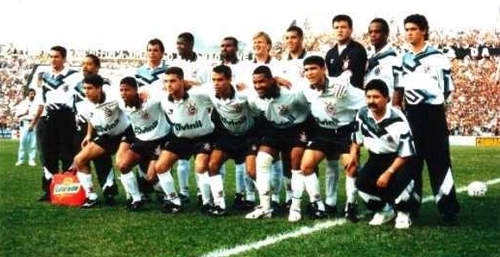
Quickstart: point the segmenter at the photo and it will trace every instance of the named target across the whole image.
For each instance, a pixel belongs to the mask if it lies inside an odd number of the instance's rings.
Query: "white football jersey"
[[[143,102],[140,108],[130,107],[124,105],[122,100],[121,105],[122,110],[126,113],[129,118],[133,128],[135,136],[140,140],[145,141],[151,141],[166,136],[170,131],[170,126],[161,107],[159,95],[150,94],[150,97]]]
[[[343,97],[340,98],[334,95],[334,91],[333,89],[336,83],[337,78],[333,77],[327,77],[327,84],[323,92],[311,88],[309,84],[305,84],[302,89],[307,100],[311,106],[311,113],[318,125],[323,128],[330,129],[336,129],[340,127],[348,125],[354,121],[357,110],[366,105],[365,100],[364,91],[349,84],[347,87],[347,94]],[[337,83],[343,83],[341,80]]]
[[[62,107],[73,108],[74,101],[74,97],[76,93],[76,87],[78,82],[80,82],[82,77],[80,73],[67,67],[65,67],[59,74],[55,74],[51,71],[43,73],[42,94],[42,98],[46,108],[49,109],[54,109],[56,110]]]
[[[107,99],[102,103],[95,104],[86,99],[80,103],[81,107],[81,113],[85,118],[92,126],[98,135],[118,135],[124,132],[130,124],[130,122],[126,114],[122,110],[119,105],[119,101],[116,99]]]
[[[212,106],[210,98],[202,88],[196,86],[187,91],[183,99],[176,101],[169,95],[165,91],[162,95],[161,105],[168,118],[171,123],[173,132],[177,137],[188,138],[194,138],[206,135],[213,132],[215,127],[210,118],[210,114]]]
[[[392,100],[393,93],[398,84],[402,74],[401,62],[401,58],[397,54],[395,50],[391,44],[386,44],[379,52],[375,53],[368,58],[368,65],[366,74],[365,79],[365,85],[370,81],[374,79],[379,79],[385,82],[388,87],[389,91],[389,95]]]
[[[450,63],[446,56],[433,47],[426,45],[423,50],[416,54],[408,51],[403,57],[403,74],[402,79],[398,87],[404,88],[406,102],[411,105],[426,104],[438,105],[444,103],[445,99],[454,88],[451,76],[450,67]]]
[[[228,99],[222,99],[217,97],[212,85],[208,85],[204,88],[209,92],[210,98],[212,102],[215,109],[219,115],[221,122],[226,130],[230,133],[234,135],[241,135],[247,133],[250,129],[254,127],[254,118],[255,114],[251,109],[248,103],[248,98],[246,94],[242,94],[236,91],[233,91],[234,93],[232,97]]]
[[[211,78],[211,67],[209,61],[202,60],[199,55],[195,61],[191,61],[185,60],[178,58],[173,60],[169,63],[169,67],[178,67],[182,69],[184,74],[184,79],[187,80],[194,81],[200,84],[204,84],[208,83]]]
[[[279,96],[275,98],[270,98],[260,99],[255,90],[249,97],[249,102],[251,107],[259,113],[262,113],[267,120],[272,123],[275,128],[288,128],[305,121],[310,112],[309,105],[302,91],[300,90],[290,90],[280,86]]]

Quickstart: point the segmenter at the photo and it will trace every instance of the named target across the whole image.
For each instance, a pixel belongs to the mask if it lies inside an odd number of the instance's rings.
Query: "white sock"
[[[236,193],[241,193],[245,191],[245,178],[246,168],[245,163],[240,163],[242,164],[235,164],[235,187]]]
[[[318,177],[317,177],[316,173],[312,173],[312,174],[306,176],[306,175],[303,176],[303,180],[304,182],[305,188],[309,194],[310,202],[316,202],[321,200],[320,190]]]
[[[270,175],[272,194],[272,201],[280,203],[280,194],[282,185],[283,177],[283,170],[282,161],[280,160],[273,163]]]
[[[326,197],[325,199],[325,203],[331,206],[336,206],[337,202],[337,190],[339,175],[339,161],[337,160],[333,160],[331,161],[327,161],[327,163],[325,171],[325,193]]]
[[[158,183],[165,194],[167,200],[172,200],[173,198],[177,198],[177,193],[175,189],[175,183],[172,176],[170,170],[166,172],[161,174],[158,173],[157,176],[159,181]]]
[[[303,192],[305,188],[304,181],[304,177],[302,171],[298,170],[292,170],[291,186],[293,191],[293,198],[300,199],[301,199]]]
[[[132,171],[126,174],[122,174],[121,177],[122,184],[126,192],[130,194],[134,202],[142,200],[141,199],[141,195],[139,191],[137,179]]]
[[[259,152],[256,159],[256,182],[257,188],[259,192],[259,195],[270,195],[270,171],[272,164],[273,157],[269,154],[265,152]]]
[[[208,171],[203,172],[205,173],[196,173],[196,177],[198,178],[197,184],[198,182],[198,187],[200,190],[202,197],[202,199],[203,205],[208,204],[210,203],[211,199],[211,194],[209,182],[209,178]]]
[[[185,160],[179,159],[177,162],[177,174],[180,191],[183,195],[189,195],[188,182],[190,166],[190,162],[189,160]]]
[[[77,177],[81,185],[86,193],[87,198],[91,199],[89,200],[93,200],[97,199],[97,193],[93,191],[92,175],[81,172],[77,172]]]
[[[355,204],[356,202],[356,195],[358,190],[357,189],[355,185],[356,178],[346,176],[346,180],[345,185],[346,193],[347,203]]]
[[[245,180],[246,196],[246,200],[248,201],[255,202],[256,200],[255,195],[256,185],[256,181],[254,181],[251,177],[246,174],[245,175]]]
[[[212,194],[214,201],[214,205],[221,207],[222,209],[226,209],[226,206],[224,196],[224,192],[222,176],[220,174],[213,176],[209,177],[210,186]]]

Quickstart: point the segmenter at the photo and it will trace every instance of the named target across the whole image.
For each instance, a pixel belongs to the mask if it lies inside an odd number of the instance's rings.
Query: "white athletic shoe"
[[[397,216],[395,222],[395,228],[398,229],[408,229],[411,225],[412,223],[408,213],[398,211]]]
[[[369,225],[374,226],[378,226],[388,222],[393,219],[396,215],[396,214],[392,208],[390,210],[386,211],[382,211],[376,212],[371,220],[370,219]]]
[[[291,222],[296,222],[300,220],[301,220],[301,210],[294,209],[290,209],[289,215],[288,217],[288,221]]]
[[[20,160],[16,162],[15,165],[15,166],[19,166],[23,164],[24,162]]]
[[[273,209],[265,209],[260,205],[253,210],[253,211],[249,213],[245,216],[245,219],[252,219],[267,218],[271,218],[272,216]]]
[[[33,166],[31,167],[36,166],[36,162],[32,160],[31,160],[28,162],[29,166]]]

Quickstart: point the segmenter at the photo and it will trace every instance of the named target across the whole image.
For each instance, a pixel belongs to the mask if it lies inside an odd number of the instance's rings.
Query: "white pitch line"
[[[248,251],[252,250],[256,250],[285,240],[290,238],[294,238],[314,233],[324,229],[342,225],[347,222],[345,218],[339,218],[341,219],[329,220],[324,222],[318,223],[311,227],[306,226],[300,227],[292,231],[266,237],[265,239],[251,243],[239,245],[229,249],[225,248],[219,249],[208,253],[203,255],[203,257],[224,257],[239,254]],[[486,184],[491,185],[495,184],[500,183],[500,177],[492,180],[486,181]],[[467,186],[464,186],[457,189],[457,193],[459,193],[467,191]],[[428,196],[421,201],[424,203],[432,200],[435,198],[432,196]]]

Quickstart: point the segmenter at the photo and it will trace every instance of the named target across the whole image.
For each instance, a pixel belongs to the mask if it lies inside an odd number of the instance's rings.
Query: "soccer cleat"
[[[412,223],[409,214],[404,212],[398,211],[397,216],[395,222],[395,228],[398,229],[408,229],[411,225]]]
[[[107,206],[114,206],[116,203],[116,201],[112,195],[105,195],[104,198],[104,204]]]
[[[354,223],[358,222],[359,220],[359,218],[357,216],[357,205],[352,203],[348,203],[345,210],[345,217],[350,221]]]
[[[444,214],[442,219],[443,223],[444,226],[455,227],[455,226],[459,226],[459,223],[457,214],[455,213],[449,212],[451,213],[446,213]]]
[[[249,213],[245,216],[245,219],[252,219],[267,218],[271,218],[272,216],[273,209],[265,209],[260,205],[253,210],[253,211]]]
[[[90,200],[92,199],[87,198],[85,202],[81,205],[81,208],[86,209],[93,208],[96,204],[97,206],[98,200],[96,199]]]
[[[308,213],[311,219],[322,219],[327,217],[326,211],[324,209],[320,209],[317,202],[313,202],[315,203],[310,203],[310,204],[308,208]]]
[[[279,202],[275,201],[272,201],[271,204],[271,208],[277,212],[281,213],[282,209],[282,207]]]
[[[245,198],[243,194],[241,194],[237,193],[235,196],[235,201],[234,199],[233,207],[235,210],[242,211],[247,211],[251,210],[255,207],[255,203],[252,201],[245,200]]]
[[[149,195],[147,194],[141,194],[141,201],[144,203],[150,203],[151,201],[151,199]]]
[[[51,199],[50,200],[50,195],[47,193],[43,193],[45,194],[41,196],[38,200],[38,201],[42,202],[46,201],[50,201]]]
[[[162,207],[163,209],[161,210],[165,213],[177,213],[181,211],[181,205],[178,205],[169,200],[164,200],[163,203]]]
[[[32,160],[31,159],[28,163],[28,165],[32,167],[36,166],[36,162]]]
[[[371,220],[370,219],[369,225],[374,226],[378,226],[388,222],[393,219],[396,215],[396,214],[392,208],[390,210],[386,211],[382,211],[376,212]]]
[[[178,193],[178,196],[183,204],[188,204],[190,202],[190,198],[189,195],[184,194],[182,193]]]
[[[337,210],[336,205],[331,205],[325,204],[325,208],[326,214],[330,217],[335,217],[337,212]]]
[[[203,205],[203,201],[202,196],[200,191],[198,191],[197,194],[197,202],[198,206],[202,206]]]
[[[15,166],[19,166],[23,164],[24,162],[20,160],[16,162],[15,165]]]
[[[292,204],[292,200],[291,199],[287,201],[286,202],[284,206],[285,209],[288,210],[289,210]]]
[[[211,208],[209,215],[210,213],[210,216],[218,217],[225,216],[226,214],[226,210],[217,205],[213,207],[212,206],[212,210]]]
[[[288,217],[288,221],[291,222],[296,222],[300,220],[301,220],[301,210],[294,209],[290,209],[289,215]]]
[[[143,206],[144,205],[144,201],[140,200],[138,201],[133,201],[128,204],[127,203],[126,209],[129,211],[136,211],[140,210]]]
[[[213,205],[209,204],[205,204],[201,206],[200,211],[202,214],[206,215],[210,215],[211,212],[213,208]]]

